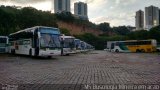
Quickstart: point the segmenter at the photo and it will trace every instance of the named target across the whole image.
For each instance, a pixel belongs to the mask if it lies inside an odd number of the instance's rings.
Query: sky
[[[135,12],[141,9],[142,10],[144,11],[144,8],[149,6],[152,5],[153,5],[160,8],[160,0],[71,0],[71,12],[74,13],[74,3],[80,1],[84,2],[88,4],[88,16],[90,21],[97,24],[101,23],[106,22],[110,23],[111,26],[120,26],[124,25],[129,26],[127,25],[134,26],[135,26]],[[53,11],[54,8],[53,4],[53,0],[0,0],[0,5],[9,5],[13,6],[13,5],[25,7],[30,6],[35,8],[39,10],[49,11]]]

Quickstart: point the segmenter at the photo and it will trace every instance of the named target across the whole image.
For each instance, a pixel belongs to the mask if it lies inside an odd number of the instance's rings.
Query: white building
[[[69,12],[71,11],[70,4],[70,0],[54,0],[54,12],[57,13],[61,13],[62,11]]]
[[[136,30],[143,30],[144,28],[144,11],[140,10],[136,12],[136,17],[135,15],[136,24],[135,22],[136,26]]]
[[[145,7],[145,29],[149,30],[150,29],[155,26],[159,25],[159,8],[154,6],[148,6],[150,7]]]
[[[85,20],[88,19],[88,8],[86,3],[81,2],[77,2],[75,3],[74,4],[74,14],[80,18]]]

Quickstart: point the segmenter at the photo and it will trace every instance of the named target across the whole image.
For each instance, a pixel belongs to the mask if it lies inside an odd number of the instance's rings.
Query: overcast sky
[[[71,0],[71,9],[73,14],[73,3],[79,1],[85,2],[88,3],[88,12],[89,20],[93,22],[94,23],[96,23],[109,22],[111,26],[129,25],[134,26],[135,26],[135,12],[139,10],[140,9],[144,11],[144,8],[148,6],[152,5],[156,6],[160,8],[160,0]],[[31,6],[36,8],[40,10],[49,10],[49,11],[53,10],[53,0],[0,0],[0,5],[12,5],[23,6],[23,7],[27,6]]]

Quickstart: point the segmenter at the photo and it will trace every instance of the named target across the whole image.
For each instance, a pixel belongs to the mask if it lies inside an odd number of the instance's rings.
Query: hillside
[[[57,23],[59,28],[64,28],[68,29],[71,35],[81,35],[86,33],[90,33],[96,36],[100,36],[98,35],[103,34],[103,32],[99,30],[91,28],[85,26],[79,25],[72,23],[62,22],[64,21],[58,21]]]

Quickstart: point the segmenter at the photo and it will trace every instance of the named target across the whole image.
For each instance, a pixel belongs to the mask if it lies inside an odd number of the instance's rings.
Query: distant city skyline
[[[136,24],[136,30],[149,30],[153,27],[160,25],[159,21],[160,23],[160,17],[159,19],[160,13],[160,8],[152,5],[151,6],[145,7],[145,11],[140,10],[136,12],[135,20]]]
[[[71,11],[74,15],[74,3],[79,1],[87,3],[88,7],[88,17],[91,22],[99,24],[98,23],[109,22],[111,26],[117,26],[128,25],[135,26],[135,12],[139,10],[140,9],[143,11],[145,11],[144,8],[149,6],[152,5],[160,8],[160,0],[71,0]],[[24,7],[29,6],[33,7],[39,10],[45,10],[50,11],[54,9],[54,6],[53,1],[55,0],[0,0],[0,5],[9,5],[14,6],[12,5],[20,6]],[[52,12],[54,12],[53,10]]]

